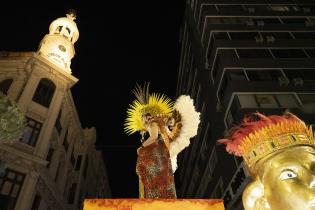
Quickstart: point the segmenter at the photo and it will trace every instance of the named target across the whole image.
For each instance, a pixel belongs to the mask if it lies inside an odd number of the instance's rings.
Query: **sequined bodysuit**
[[[158,140],[151,144],[145,147],[142,147],[139,151],[136,167],[136,171],[143,184],[144,190],[144,198],[176,198],[176,192],[175,188],[174,177],[171,166],[170,155],[168,150],[160,134]]]

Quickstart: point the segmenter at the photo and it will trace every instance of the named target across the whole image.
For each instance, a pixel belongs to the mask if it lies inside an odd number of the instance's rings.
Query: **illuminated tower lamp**
[[[62,17],[55,20],[50,24],[49,29],[49,34],[46,34],[40,43],[39,48],[37,52],[41,57],[57,66],[60,69],[70,74],[71,74],[71,70],[70,66],[71,64],[71,60],[75,54],[74,43],[78,40],[79,36],[79,31],[75,22],[74,21],[76,18],[76,14],[75,10],[71,9],[66,15],[66,17]]]

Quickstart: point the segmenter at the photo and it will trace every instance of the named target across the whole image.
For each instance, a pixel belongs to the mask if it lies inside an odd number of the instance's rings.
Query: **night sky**
[[[79,5],[73,1],[68,1],[55,7],[7,7],[1,6],[0,15],[1,28],[0,33],[0,51],[36,51],[42,38],[48,33],[49,24],[57,18],[65,16],[66,12],[71,8],[77,11],[77,23],[80,34],[79,40],[75,44],[76,55],[72,60],[71,68],[73,75],[80,80],[72,88],[72,93],[83,128],[95,126],[97,130],[97,142],[96,147],[103,151],[113,198],[138,197],[138,180],[135,172],[136,158],[136,150],[140,143],[140,134],[128,136],[122,131],[128,105],[134,98],[131,92],[136,83],[142,84],[146,81],[151,82],[151,91],[164,93],[174,100],[175,95],[181,45],[179,41],[181,27],[183,19],[185,0],[135,1],[121,0],[119,1],[104,1],[103,5]]]

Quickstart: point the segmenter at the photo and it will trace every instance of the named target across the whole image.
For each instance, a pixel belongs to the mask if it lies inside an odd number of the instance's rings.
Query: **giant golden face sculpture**
[[[238,127],[232,129],[226,138],[218,141],[225,144],[227,151],[235,155],[242,156],[247,167],[253,179],[253,181],[248,185],[243,193],[243,203],[245,210],[315,210],[315,139],[311,127],[307,127],[304,122],[291,113],[287,113],[281,116],[272,115],[267,117],[259,113],[254,113],[255,117],[245,117],[242,124]]]
[[[246,210],[261,210],[265,209],[280,210],[315,210],[315,148],[308,146],[295,146],[293,147],[284,149],[276,154],[273,154],[260,161],[257,174],[254,181],[247,187],[243,194],[243,203]]]

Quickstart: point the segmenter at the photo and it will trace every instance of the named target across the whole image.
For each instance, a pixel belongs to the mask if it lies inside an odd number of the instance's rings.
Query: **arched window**
[[[58,26],[55,30],[54,34],[55,33],[56,34],[60,34],[60,33],[62,30],[62,26]]]
[[[68,27],[67,27],[66,26],[67,35],[69,35],[70,37],[71,31]]]
[[[32,100],[48,108],[50,104],[52,98],[56,88],[55,84],[50,80],[43,78],[45,79],[41,79],[39,83],[35,93]]]
[[[13,81],[13,79],[9,78],[11,79],[6,79],[0,82],[0,91],[1,91],[5,94],[7,95],[7,93]]]

